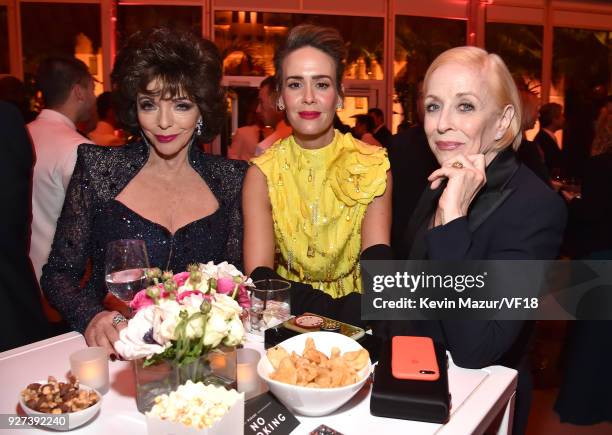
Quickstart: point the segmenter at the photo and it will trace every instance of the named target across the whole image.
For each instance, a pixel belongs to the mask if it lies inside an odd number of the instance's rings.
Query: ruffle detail
[[[342,148],[332,165],[329,180],[330,186],[336,197],[346,205],[350,207],[358,203],[368,205],[374,198],[383,194],[386,188],[387,172],[390,167],[386,149],[376,146],[367,144],[354,138],[348,133],[341,136]]]

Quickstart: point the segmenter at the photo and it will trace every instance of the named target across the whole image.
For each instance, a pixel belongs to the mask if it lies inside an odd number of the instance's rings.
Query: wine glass
[[[125,240],[118,240],[108,243],[106,251],[105,270],[105,280],[108,291],[128,306],[131,301],[137,293],[145,287],[146,283],[146,278],[145,273],[149,266],[147,252],[145,243],[141,240]]]

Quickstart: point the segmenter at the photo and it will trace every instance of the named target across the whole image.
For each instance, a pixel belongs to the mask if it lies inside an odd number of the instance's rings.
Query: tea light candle
[[[257,372],[257,365],[261,356],[257,350],[247,348],[238,349],[237,358],[237,383],[238,391],[245,393],[245,399],[248,399],[258,395],[262,392],[261,381]]]
[[[101,394],[105,394],[109,388],[109,377],[108,354],[105,348],[101,347],[88,347],[90,348],[80,350],[70,355],[70,364],[72,374],[78,379],[80,383],[98,390]]]

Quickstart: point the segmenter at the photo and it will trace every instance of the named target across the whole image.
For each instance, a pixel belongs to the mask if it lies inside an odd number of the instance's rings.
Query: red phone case
[[[391,364],[392,374],[396,379],[436,381],[440,375],[433,342],[431,338],[427,337],[407,336],[395,336],[392,340]]]

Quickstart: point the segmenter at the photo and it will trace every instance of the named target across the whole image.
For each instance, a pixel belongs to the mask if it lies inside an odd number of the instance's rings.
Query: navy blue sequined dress
[[[73,329],[83,332],[92,318],[103,309],[103,300],[107,292],[104,280],[105,248],[108,242],[120,239],[141,239],[146,242],[150,265],[165,270],[184,271],[191,262],[227,261],[242,269],[242,230],[241,189],[247,166],[245,162],[230,160],[204,153],[194,146],[189,149],[189,162],[206,183],[218,201],[220,207],[210,215],[185,225],[172,234],[164,227],[141,216],[114,198],[118,195],[145,164],[149,155],[149,146],[140,140],[121,147],[102,147],[84,144],[79,147],[77,161],[67,192],[48,262],[44,267],[41,285],[51,304],[57,309]],[[92,275],[84,289],[79,287],[79,281],[83,276],[89,257],[92,262]]]

